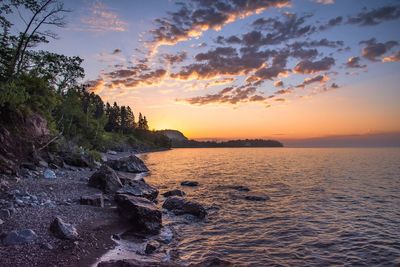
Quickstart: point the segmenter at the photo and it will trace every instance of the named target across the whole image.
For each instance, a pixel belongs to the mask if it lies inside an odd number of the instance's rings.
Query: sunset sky
[[[68,14],[68,24],[64,29],[56,30],[60,38],[40,48],[70,55],[77,55],[83,58],[86,78],[93,86],[93,90],[108,101],[131,106],[135,112],[141,111],[149,118],[151,129],[178,129],[191,138],[300,138],[337,135],[400,132],[400,1],[352,0],[196,0],[178,2],[166,0],[69,0],[64,3],[72,12]]]

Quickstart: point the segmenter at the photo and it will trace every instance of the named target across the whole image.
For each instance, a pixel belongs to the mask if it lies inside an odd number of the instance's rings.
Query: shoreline
[[[89,178],[97,169],[69,167],[70,166],[54,170],[57,178],[53,180],[48,180],[40,177],[45,168],[40,168],[29,177],[3,175],[0,181],[6,185],[6,190],[0,193],[0,207],[8,205],[15,206],[15,212],[6,218],[0,217],[0,236],[4,236],[8,232],[15,230],[32,229],[38,236],[36,243],[12,246],[5,246],[1,244],[0,255],[1,260],[0,266],[95,266],[101,257],[119,245],[112,239],[112,235],[122,232],[129,228],[129,224],[120,217],[110,197],[105,195],[105,208],[79,204],[80,196],[98,194],[101,190],[87,186]],[[79,233],[78,241],[56,239],[50,232],[49,227],[55,216],[61,217],[67,223],[74,225]],[[49,204],[36,206],[33,202],[17,206],[12,200],[18,192]],[[138,151],[134,155],[164,151],[168,149],[152,149],[154,150]],[[131,173],[122,173],[124,177],[129,177],[133,180],[138,175]],[[122,158],[126,156],[126,152],[117,152],[114,158]],[[110,159],[114,157],[107,155]]]

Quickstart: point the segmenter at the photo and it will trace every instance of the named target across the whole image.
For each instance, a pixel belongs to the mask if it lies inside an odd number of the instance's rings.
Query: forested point
[[[78,150],[94,154],[98,151],[105,151],[109,149],[120,150],[127,146],[134,148],[145,148],[170,147],[170,140],[162,134],[149,130],[147,118],[132,107],[118,105],[118,103],[104,103],[100,96],[90,91],[90,84],[85,84],[83,80],[85,73],[81,65],[83,60],[77,56],[67,56],[37,49],[38,46],[58,37],[53,30],[65,26],[65,16],[71,11],[65,9],[63,3],[57,0],[9,0],[0,3],[0,127],[0,138],[3,144],[0,149],[2,165],[11,163],[6,161],[20,160],[38,150],[50,150],[54,152],[61,150]],[[11,21],[11,17],[21,17],[21,23],[16,25]],[[39,136],[34,130],[39,130]]]

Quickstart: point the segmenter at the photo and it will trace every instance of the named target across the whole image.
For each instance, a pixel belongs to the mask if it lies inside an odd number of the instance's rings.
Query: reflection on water
[[[166,215],[163,219],[165,224],[172,225],[178,234],[177,245],[179,256],[184,262],[198,262],[210,253],[222,255],[224,259],[247,265],[261,266],[266,264],[281,265],[386,265],[395,265],[400,263],[400,149],[300,149],[278,148],[249,148],[229,149],[219,148],[217,149],[179,149],[141,155],[151,171],[150,177],[146,177],[147,182],[159,188],[161,192],[179,187],[182,180],[194,180],[200,183],[200,187],[190,188],[183,188],[189,198],[205,204],[208,208],[209,216],[205,221],[186,223],[184,219]],[[243,197],[250,194],[270,196],[270,200],[263,202],[248,201]],[[234,186],[246,186],[252,191],[248,192],[236,190]]]

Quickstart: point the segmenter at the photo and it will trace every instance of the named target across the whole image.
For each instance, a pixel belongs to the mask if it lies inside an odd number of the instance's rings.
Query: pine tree
[[[143,129],[145,130],[149,130],[149,128],[146,116],[144,116],[143,121]]]

